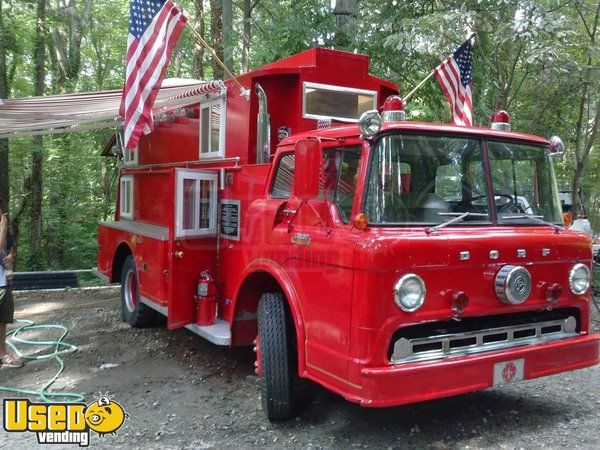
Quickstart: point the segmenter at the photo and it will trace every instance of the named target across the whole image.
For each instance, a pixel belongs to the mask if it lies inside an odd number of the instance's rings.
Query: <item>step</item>
[[[206,339],[213,344],[223,346],[229,346],[231,341],[231,334],[230,327],[228,322],[217,318],[214,325],[202,326],[195,324],[186,325],[185,328],[193,332]]]

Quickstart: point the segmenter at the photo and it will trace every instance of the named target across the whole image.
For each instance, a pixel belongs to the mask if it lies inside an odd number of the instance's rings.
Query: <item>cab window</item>
[[[323,177],[321,181],[321,187],[318,199],[321,200],[325,199],[336,204],[343,220],[346,224],[350,217],[355,194],[361,155],[361,146],[328,149],[324,150]],[[271,191],[271,197],[278,199],[290,199],[293,189],[295,162],[294,154],[290,153],[282,156],[278,163]]]

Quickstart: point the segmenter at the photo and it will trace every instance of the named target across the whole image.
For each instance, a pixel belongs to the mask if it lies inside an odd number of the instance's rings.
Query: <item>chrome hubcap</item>
[[[126,275],[125,279],[124,292],[125,303],[126,307],[129,312],[133,312],[138,302],[137,295],[137,287],[135,278],[133,270],[129,270]]]

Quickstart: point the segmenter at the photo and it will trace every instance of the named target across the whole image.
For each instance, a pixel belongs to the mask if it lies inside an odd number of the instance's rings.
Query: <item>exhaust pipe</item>
[[[257,132],[256,153],[257,163],[259,164],[268,163],[270,155],[270,116],[268,113],[268,108],[267,97],[262,87],[257,83],[255,86],[255,91],[259,101],[259,109],[257,117]]]

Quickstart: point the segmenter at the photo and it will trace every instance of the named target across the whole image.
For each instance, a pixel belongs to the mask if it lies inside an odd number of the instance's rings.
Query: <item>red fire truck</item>
[[[155,113],[156,127],[134,151],[122,149],[116,219],[99,225],[98,270],[112,282],[121,282],[123,319],[135,328],[154,324],[158,315],[166,316],[168,329],[186,328],[219,346],[255,345],[257,373],[262,377],[262,405],[270,420],[287,419],[293,414],[295,378],[308,378],[356,403],[371,407],[398,405],[450,396],[594,365],[599,362],[599,336],[590,333],[590,283],[591,245],[589,236],[563,228],[552,158],[561,148],[562,142],[511,131],[507,113],[495,113],[491,128],[461,127],[407,120],[397,86],[369,74],[368,56],[315,48],[242,75],[238,81],[253,94],[247,100],[233,82],[207,84],[194,103]]]

